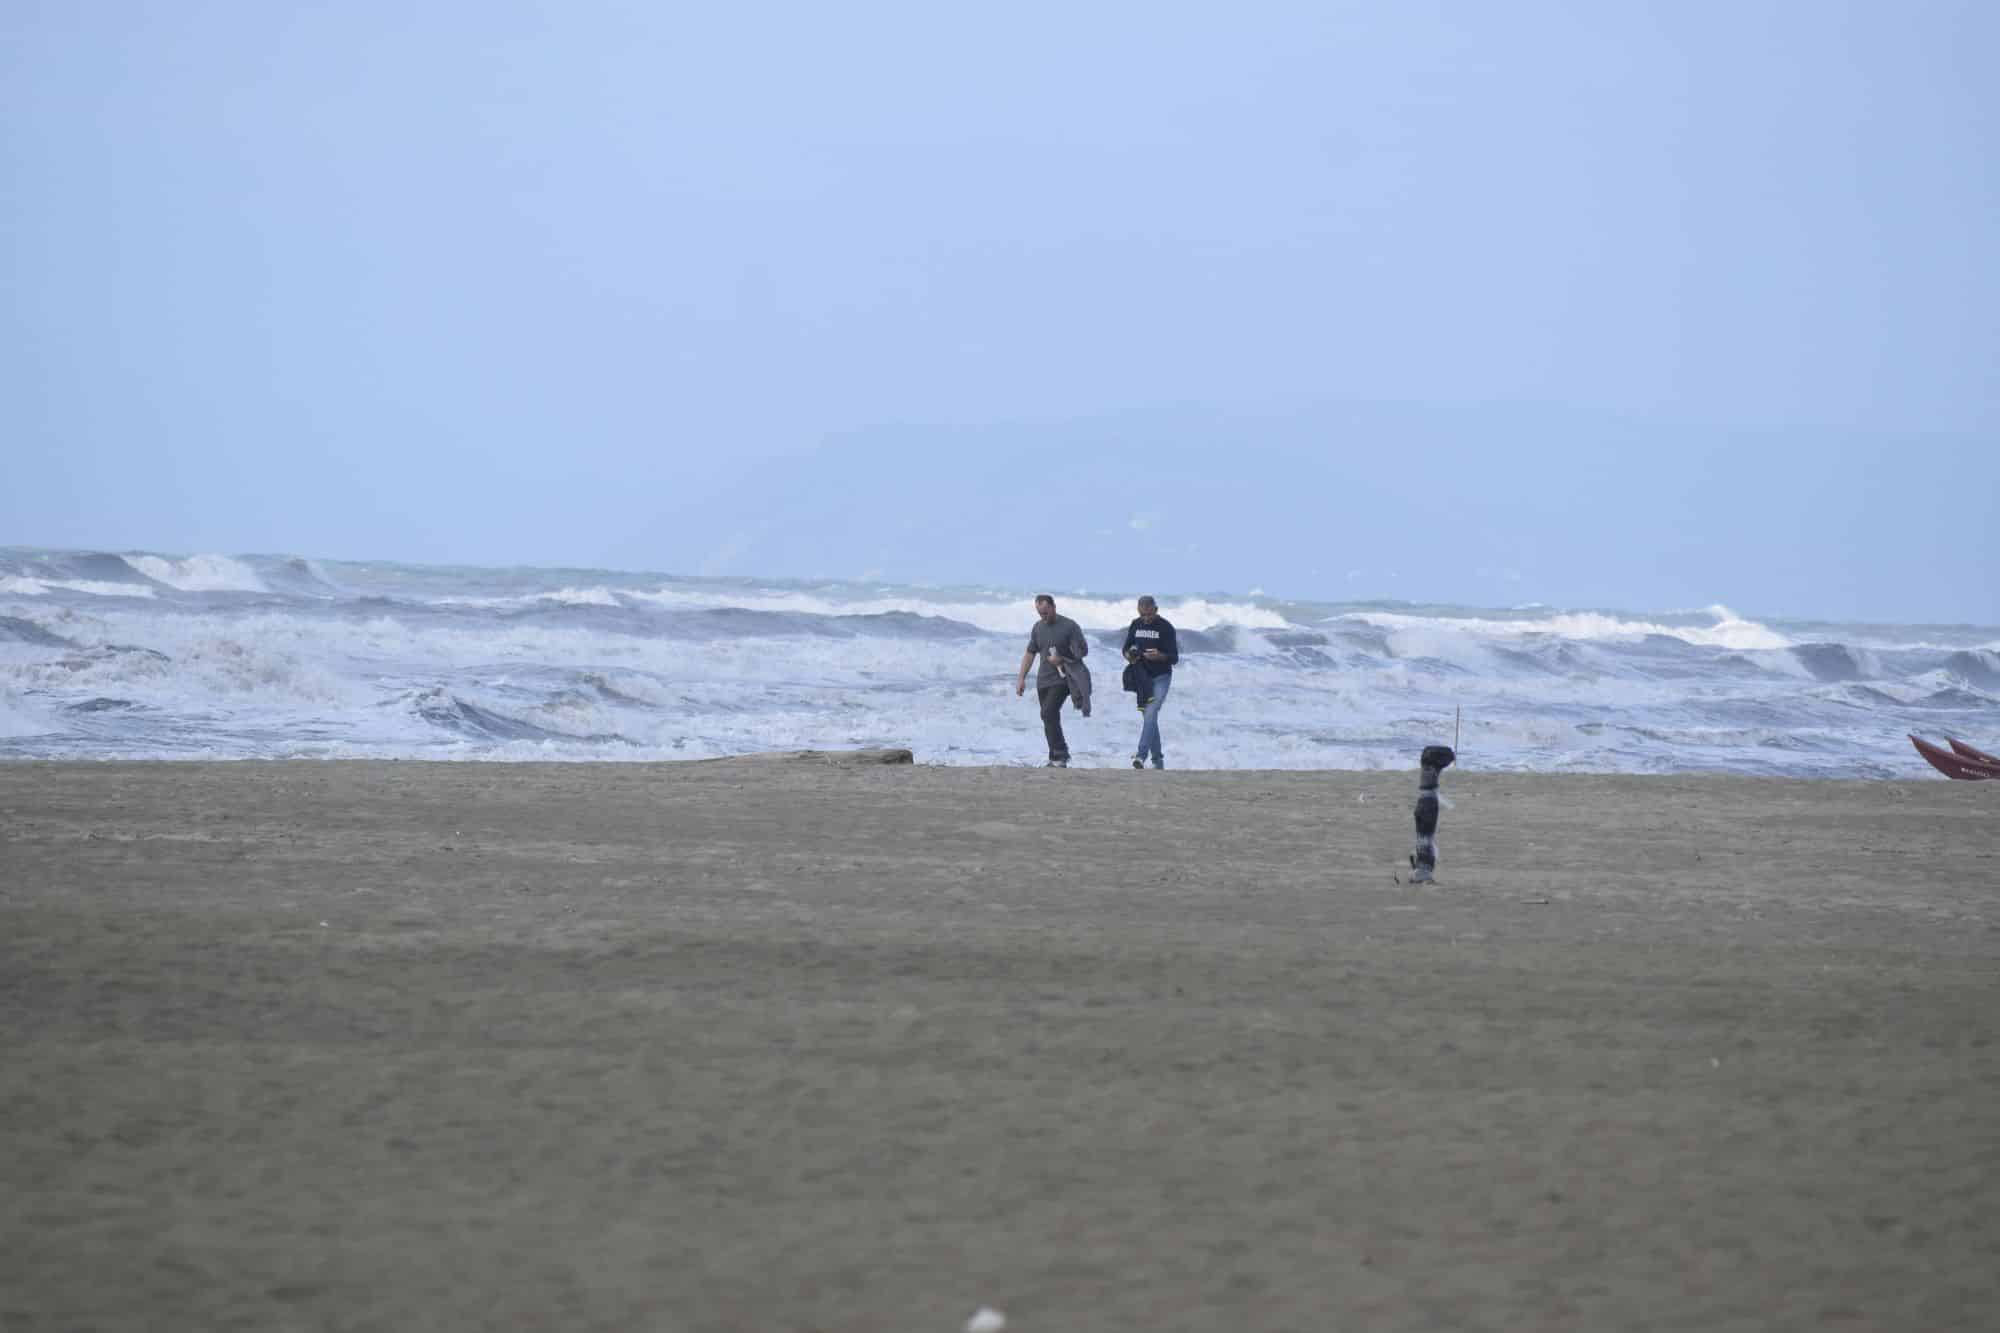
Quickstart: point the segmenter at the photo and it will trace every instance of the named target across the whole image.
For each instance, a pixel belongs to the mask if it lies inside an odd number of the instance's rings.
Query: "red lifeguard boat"
[[[1920,755],[1947,777],[1960,780],[2000,780],[2000,760],[1949,738],[1950,749],[1940,748],[1912,735],[1910,739]]]

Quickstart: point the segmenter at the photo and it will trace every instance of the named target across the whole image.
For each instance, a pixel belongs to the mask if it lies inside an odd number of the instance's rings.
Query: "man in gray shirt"
[[[1048,767],[1067,768],[1070,755],[1059,716],[1064,701],[1070,697],[1070,689],[1063,673],[1065,663],[1080,662],[1089,649],[1084,634],[1075,622],[1057,614],[1055,599],[1046,593],[1034,598],[1038,621],[1031,631],[1016,682],[1017,697],[1024,693],[1028,665],[1038,662],[1037,689],[1048,748]]]

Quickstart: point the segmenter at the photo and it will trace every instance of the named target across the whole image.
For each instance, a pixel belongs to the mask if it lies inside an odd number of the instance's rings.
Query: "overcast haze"
[[[3,8],[0,543],[1092,587],[1663,608],[1727,602],[1749,613],[2000,623],[2000,227],[1999,6],[1980,3],[1720,3],[883,5],[12,3]]]

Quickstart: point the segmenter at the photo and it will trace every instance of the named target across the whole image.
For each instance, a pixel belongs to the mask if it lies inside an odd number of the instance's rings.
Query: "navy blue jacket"
[[[1135,618],[1128,628],[1122,651],[1128,654],[1135,649],[1156,648],[1163,654],[1162,660],[1142,659],[1140,663],[1153,678],[1169,675],[1179,656],[1176,632],[1173,625],[1162,616],[1156,615],[1150,626],[1141,618]]]

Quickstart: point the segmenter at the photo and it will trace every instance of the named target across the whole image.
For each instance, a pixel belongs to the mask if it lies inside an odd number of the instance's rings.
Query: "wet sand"
[[[1723,778],[1446,777],[1440,885],[1401,885],[1415,775],[942,769],[767,760],[661,766],[0,764],[0,1328],[27,1329],[958,1330],[978,1305],[1005,1311],[1009,1330],[1994,1329],[2000,1316],[2000,784],[1803,782]]]

